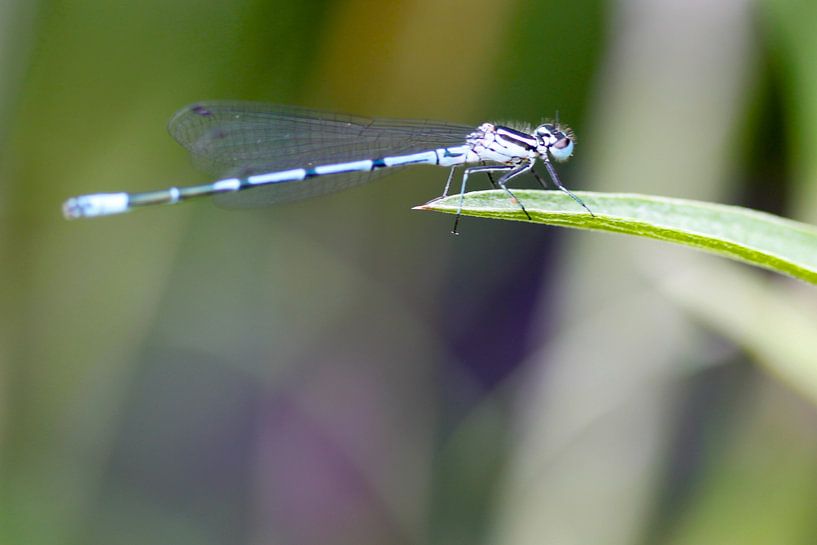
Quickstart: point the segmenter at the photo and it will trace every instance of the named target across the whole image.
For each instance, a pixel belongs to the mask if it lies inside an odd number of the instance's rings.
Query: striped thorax
[[[554,160],[561,162],[567,160],[572,154],[574,145],[572,137],[569,132],[561,129],[558,125],[547,123],[538,126],[532,134],[505,126],[483,123],[476,131],[469,135],[468,142],[479,161],[488,161],[509,164],[516,164],[541,158],[547,162],[549,153]]]

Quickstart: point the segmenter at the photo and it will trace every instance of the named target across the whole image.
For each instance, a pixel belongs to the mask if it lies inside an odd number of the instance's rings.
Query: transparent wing
[[[264,173],[414,153],[462,144],[474,128],[469,126],[436,122],[367,118],[294,107],[250,102],[231,102],[213,101],[199,103],[185,107],[174,115],[169,124],[170,134],[190,152],[197,167],[218,177],[241,177]],[[368,172],[320,176],[301,181],[273,184],[216,196],[216,202],[226,206],[261,206],[315,196],[366,182],[395,170],[387,168]]]

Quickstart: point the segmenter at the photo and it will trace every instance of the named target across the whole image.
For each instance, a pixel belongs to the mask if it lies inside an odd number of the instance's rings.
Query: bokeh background
[[[449,236],[451,217],[410,210],[440,193],[447,172],[425,167],[402,171],[374,184],[316,200],[258,210],[224,211],[206,201],[87,221],[65,222],[60,202],[77,193],[147,189],[205,181],[163,129],[175,109],[201,99],[252,99],[363,114],[467,122],[514,119],[534,123],[558,113],[578,134],[576,156],[559,170],[569,188],[657,194],[745,205],[817,223],[817,4],[804,0],[617,0],[209,1],[1,0],[0,19],[0,544],[468,544],[808,544],[817,542],[817,296],[814,287],[685,248],[619,236],[466,218],[460,238]]]

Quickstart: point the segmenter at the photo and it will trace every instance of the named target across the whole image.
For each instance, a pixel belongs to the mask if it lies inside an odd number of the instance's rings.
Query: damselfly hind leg
[[[444,198],[448,196],[448,192],[455,173],[457,167],[456,165],[451,167],[451,169],[445,185],[443,193],[440,198]]]
[[[461,213],[464,202],[464,197],[469,174],[484,172],[488,173],[495,172],[506,172],[497,183],[512,199],[515,203],[519,204],[529,220],[530,217],[524,207],[510,190],[503,183],[530,168],[530,164],[526,164],[521,166],[507,165],[482,165],[466,168],[463,172],[463,177],[461,186],[460,197],[453,227],[451,233],[457,235],[459,222],[461,217]]]

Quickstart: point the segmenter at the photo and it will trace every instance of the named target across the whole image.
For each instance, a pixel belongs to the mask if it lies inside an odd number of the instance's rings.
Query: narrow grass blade
[[[646,195],[575,192],[596,215],[592,217],[567,196],[557,191],[514,190],[515,195],[523,202],[532,220],[528,220],[517,204],[511,201],[504,192],[493,190],[466,193],[462,210],[462,215],[521,221],[634,235],[673,242],[702,249],[817,284],[817,227],[746,208],[703,202]],[[455,214],[460,201],[460,195],[452,195],[414,208]]]

